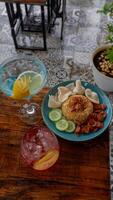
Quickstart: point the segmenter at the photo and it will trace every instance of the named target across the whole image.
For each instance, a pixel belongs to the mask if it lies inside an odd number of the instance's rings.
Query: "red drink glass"
[[[54,165],[57,160],[59,156],[59,146],[58,141],[55,135],[46,127],[36,127],[29,129],[29,130],[23,137],[21,143],[21,154],[25,162],[34,169],[39,170],[45,170],[49,168],[53,165]]]

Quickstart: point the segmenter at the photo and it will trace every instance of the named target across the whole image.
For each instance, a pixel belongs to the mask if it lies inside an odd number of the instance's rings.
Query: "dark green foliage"
[[[107,3],[102,7],[103,8],[97,11],[98,13],[102,13],[106,15],[108,14],[109,16],[113,16],[113,3]],[[106,39],[109,43],[113,44],[113,23],[112,25],[111,23],[107,25],[108,35],[107,34]],[[106,50],[106,57],[109,61],[109,62],[113,63],[113,48],[109,48],[111,49]]]
[[[108,14],[113,15],[113,3],[107,3],[102,7],[103,8],[99,10],[96,12],[100,12],[106,15]]]
[[[106,40],[111,43],[113,43],[113,35],[111,34],[110,34],[106,36]]]
[[[109,24],[107,25],[108,27],[108,31],[111,33],[113,33],[113,24]]]
[[[106,38],[107,41],[111,43],[113,43],[113,25],[112,24],[108,24],[107,27],[109,33]]]
[[[107,59],[109,60],[109,62],[113,63],[113,47],[111,48],[106,50],[105,54]]]

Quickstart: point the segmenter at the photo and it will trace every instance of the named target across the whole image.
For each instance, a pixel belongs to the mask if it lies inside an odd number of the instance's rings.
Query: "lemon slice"
[[[30,95],[32,95],[36,94],[36,93],[40,87],[42,83],[42,78],[41,74],[40,74],[36,72],[31,70],[32,71],[29,70],[27,71],[26,71],[20,74],[18,78],[16,79],[21,79],[22,77],[26,77],[30,80],[29,83],[29,91]]]
[[[32,78],[39,73],[36,72],[31,70],[28,70],[23,72],[17,77],[17,79],[21,79],[23,76],[28,77],[28,76]]]
[[[33,165],[33,169],[38,170],[43,170],[47,169],[53,165],[54,163],[55,165],[55,163],[58,159],[59,155],[59,151],[54,149],[53,150],[49,150],[45,156],[38,161],[35,161]]]
[[[36,93],[40,87],[42,83],[42,76],[41,75],[37,73],[32,79],[29,85],[29,91],[31,95],[36,94]]]
[[[29,96],[29,80],[30,82],[29,78],[24,77],[20,79],[16,79],[15,83],[14,81],[13,89],[13,93],[12,98],[17,99],[21,99],[26,97]]]
[[[13,93],[12,98],[19,99],[25,98],[29,96],[30,95],[36,94],[36,92],[40,87],[42,82],[42,78],[40,74],[36,72],[32,71],[26,71],[22,73],[18,76],[18,77],[14,83],[13,88]]]

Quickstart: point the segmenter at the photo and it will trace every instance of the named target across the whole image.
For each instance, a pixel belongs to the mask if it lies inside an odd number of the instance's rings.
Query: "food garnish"
[[[58,98],[59,102],[63,103],[64,101],[68,99],[68,98],[72,93],[72,91],[66,87],[59,87],[58,90]]]
[[[51,108],[57,108],[61,107],[61,102],[59,102],[57,95],[53,96],[54,95],[49,95],[48,107]]]
[[[60,119],[57,123],[56,121],[56,128],[61,131],[66,131],[66,130],[68,127],[68,121],[64,119]]]
[[[13,93],[12,98],[17,99],[21,99],[26,97],[29,96],[29,84],[30,80],[29,77],[22,77],[22,78],[15,80],[13,87]]]
[[[33,169],[38,170],[44,170],[48,168],[48,165],[50,167],[55,163],[59,156],[59,151],[55,149],[51,149],[53,150],[49,150],[46,155],[39,160],[34,162],[33,165]]]
[[[58,109],[52,109],[49,113],[49,118],[52,122],[57,123],[55,125],[57,129],[61,131],[65,131],[69,133],[74,132],[75,128],[75,123],[72,121],[70,121],[66,120],[66,119],[62,114],[62,110]]]
[[[99,98],[97,94],[98,93],[93,92],[92,90],[88,88],[88,89],[85,90],[85,95],[90,101],[94,103],[99,104]]]
[[[74,132],[76,126],[74,122],[72,121],[68,121],[68,129],[67,127],[66,132],[70,133]]]
[[[42,83],[42,79],[41,74],[38,73],[33,71],[26,71],[22,73],[21,73],[14,82],[13,89],[13,93],[11,97],[15,99],[21,99],[26,98],[31,95],[35,94],[37,89],[39,89]]]
[[[61,119],[62,115],[62,113],[60,109],[53,109],[51,112],[50,110],[49,117],[50,120],[55,122]]]
[[[82,85],[81,81],[80,80],[76,80],[76,84],[74,85],[77,85],[73,88],[73,92],[74,94],[83,95],[85,91],[85,89]]]

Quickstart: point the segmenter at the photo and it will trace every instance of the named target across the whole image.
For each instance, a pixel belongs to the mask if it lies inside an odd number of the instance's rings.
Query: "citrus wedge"
[[[32,71],[29,70],[27,71],[26,71],[20,74],[18,78],[16,79],[22,79],[20,78],[27,77],[29,80],[30,78],[29,87],[29,91],[30,95],[32,95],[36,94],[37,91],[40,87],[42,83],[42,78],[41,74],[40,74],[36,72],[31,70]]]
[[[42,76],[41,75],[37,73],[35,76],[33,76],[31,81],[29,85],[29,91],[31,95],[36,94],[36,92],[40,87],[42,83]]]
[[[14,82],[13,89],[13,93],[12,98],[17,99],[21,99],[29,96],[29,85],[30,79],[25,77],[20,78],[22,79],[18,79]]]
[[[36,161],[33,165],[33,169],[38,170],[43,170],[47,169],[53,165],[54,165],[57,160],[59,156],[59,151],[57,150],[49,150],[51,151],[47,151],[49,152],[42,158],[38,161]]]
[[[18,99],[22,99],[34,94],[36,94],[36,90],[38,90],[38,87],[39,89],[42,82],[42,78],[40,74],[36,72],[32,71],[26,71],[22,73],[18,76],[18,77],[14,83],[13,88],[13,93],[12,98]]]
[[[35,75],[39,74],[36,72],[31,70],[27,70],[27,71],[22,72],[18,77],[17,79],[21,79],[23,76],[30,77],[31,77],[31,80]]]

